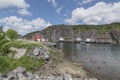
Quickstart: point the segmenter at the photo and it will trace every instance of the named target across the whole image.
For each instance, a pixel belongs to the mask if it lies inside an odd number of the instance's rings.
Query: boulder
[[[33,79],[31,80],[41,80],[40,77],[41,76],[39,76],[36,74],[35,74]]]
[[[35,56],[39,56],[40,54],[40,48],[35,48],[33,51],[33,55]]]
[[[24,74],[20,73],[17,74],[18,80],[28,80],[26,76]]]
[[[52,76],[48,76],[44,79],[47,80],[55,80],[55,76],[51,75]]]
[[[27,72],[25,68],[20,66],[21,67],[18,67],[14,70],[13,71],[6,74],[4,74],[0,76],[0,80],[32,80],[34,76],[35,75],[29,72]]]
[[[44,59],[48,59],[49,57],[49,52],[46,48],[38,47],[40,48],[36,48],[34,49],[32,54],[31,55],[31,56]]]
[[[66,73],[65,74],[61,74],[57,75],[59,74],[55,75],[54,74],[44,75],[40,75],[40,76],[37,74],[33,74],[30,72],[25,71],[26,69],[19,67],[17,68],[13,71],[11,73],[2,75],[0,76],[0,80],[99,80],[95,78],[83,78],[85,79],[78,77],[80,78],[74,78],[70,75]]]
[[[34,78],[34,74],[33,74],[30,72],[26,72],[28,80],[32,80]]]
[[[71,76],[72,75],[66,74],[64,74],[64,80],[73,80]]]
[[[56,78],[55,80],[64,80],[64,79],[62,75],[57,77]]]
[[[26,71],[27,70],[23,67],[20,66],[18,67],[14,70],[11,72],[14,74],[21,73],[25,73]]]
[[[16,51],[15,55],[13,56],[15,59],[19,59],[24,56],[25,52],[26,54],[27,49],[21,49],[23,48],[20,49],[12,47],[11,46],[10,50],[15,51]]]

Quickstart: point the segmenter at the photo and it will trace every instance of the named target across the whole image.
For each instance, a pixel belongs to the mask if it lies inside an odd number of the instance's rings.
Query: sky
[[[52,25],[63,24],[69,25],[86,24],[95,24],[93,25],[102,24],[106,24],[116,22],[120,22],[120,1],[118,0],[0,0],[0,26],[3,26],[4,31],[6,31],[9,29],[13,29],[17,31],[20,34],[24,35],[30,32],[37,31],[41,30],[47,27]]]

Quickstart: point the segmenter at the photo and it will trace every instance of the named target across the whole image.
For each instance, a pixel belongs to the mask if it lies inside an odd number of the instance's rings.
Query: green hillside
[[[81,32],[85,32],[91,30],[95,30],[99,32],[100,33],[110,32],[112,30],[119,30],[120,32],[120,23],[118,22],[114,23],[101,25],[62,25],[64,24],[60,25],[54,25],[44,29],[45,30],[39,31],[37,31],[26,34],[24,37],[28,39],[31,39],[34,34],[39,32],[43,34],[43,35],[46,34],[47,31],[54,32],[49,30],[58,29],[67,29],[68,28],[74,30],[72,31],[76,31],[76,30]],[[63,33],[64,33],[64,32],[63,31]]]

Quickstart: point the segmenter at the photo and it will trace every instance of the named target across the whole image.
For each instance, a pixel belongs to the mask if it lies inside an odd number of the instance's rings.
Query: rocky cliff
[[[61,37],[65,39],[63,40],[69,41],[73,41],[77,39],[75,38],[82,38],[80,39],[85,40],[89,38],[90,39],[97,40],[99,37],[99,39],[106,38],[105,36],[110,35],[109,39],[108,37],[109,40],[112,39],[111,36],[111,34],[110,34],[112,30],[116,30],[120,31],[120,23],[111,23],[113,24],[98,25],[54,25],[47,28],[43,30],[27,34],[26,36],[25,34],[25,37],[30,39],[34,34],[39,32],[43,35],[45,39],[49,39],[48,40],[53,42],[57,42],[59,41]]]

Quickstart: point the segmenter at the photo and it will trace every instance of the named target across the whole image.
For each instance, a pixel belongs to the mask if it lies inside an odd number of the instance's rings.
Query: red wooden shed
[[[33,40],[36,41],[40,42],[44,42],[44,39],[42,34],[38,33],[37,33],[33,36]]]

